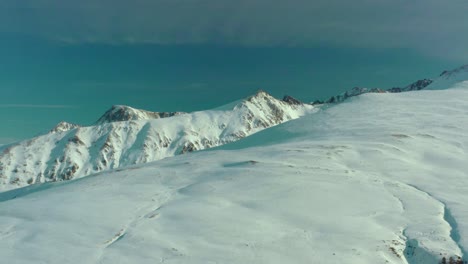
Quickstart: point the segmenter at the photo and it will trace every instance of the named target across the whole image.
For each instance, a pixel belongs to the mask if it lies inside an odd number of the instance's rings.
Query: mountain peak
[[[66,180],[87,176],[101,171],[150,162],[177,155],[218,146],[239,140],[262,130],[300,117],[317,109],[307,104],[296,105],[274,98],[264,91],[260,91],[247,99],[235,102],[228,108],[194,112],[185,114],[183,118],[167,118],[159,121],[155,119],[182,114],[178,112],[168,113],[153,112],[137,109],[123,105],[114,105],[98,120],[96,125],[74,129],[78,125],[62,122],[51,131],[60,133],[54,134],[50,133],[25,141],[13,144],[0,152],[0,188],[15,188],[35,183]],[[141,120],[141,122],[117,122],[130,120]],[[19,159],[16,153],[24,153]],[[111,125],[104,125],[111,122],[116,122]],[[27,163],[23,157],[27,157]]]
[[[259,100],[268,99],[274,99],[274,97],[267,92],[263,90],[259,89],[254,95],[250,96],[243,100],[243,103],[247,102],[251,102]]]
[[[257,90],[255,94],[252,96],[250,97],[272,97],[269,93],[264,90],[260,89],[258,90]]]
[[[139,120],[156,119],[169,117],[181,114],[184,112],[154,112],[132,108],[132,107],[124,105],[113,105],[109,110],[104,113],[104,115],[99,118],[96,124],[101,124],[115,122],[135,120]]]
[[[76,124],[70,123],[63,121],[59,123],[54,127],[54,128],[49,131],[49,133],[58,133],[68,131],[77,128],[81,127],[80,126]]]

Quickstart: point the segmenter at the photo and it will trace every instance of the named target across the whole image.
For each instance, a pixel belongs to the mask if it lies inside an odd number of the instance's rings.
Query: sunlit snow
[[[299,263],[407,263],[436,264],[444,257],[467,255],[468,242],[468,84],[458,82],[453,89],[420,91],[397,94],[365,94],[340,104],[263,131],[240,141],[219,148],[161,160],[156,162],[99,174],[74,181],[36,185],[0,194],[0,257],[6,263],[262,263],[270,264]]]

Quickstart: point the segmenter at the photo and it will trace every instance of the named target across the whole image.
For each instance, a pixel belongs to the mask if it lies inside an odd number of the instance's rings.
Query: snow
[[[431,90],[438,90],[443,89],[452,88],[455,86],[466,86],[466,83],[468,79],[468,65],[465,65],[450,71],[445,71],[436,79],[435,79],[433,83],[429,85],[426,89]]]
[[[412,92],[397,94],[365,94],[342,103],[260,132],[239,141],[216,148],[98,174],[73,181],[35,185],[0,193],[0,256],[8,263],[266,263],[407,263],[435,264],[443,257],[467,255],[468,246],[468,162],[468,118],[468,85],[458,83],[450,89]],[[184,115],[175,118],[202,119],[207,126],[214,120],[214,113],[206,112],[190,116]],[[250,104],[262,104],[254,99]]]
[[[96,123],[98,125],[113,122],[125,121],[136,120],[143,120],[165,118],[170,117],[178,115],[185,114],[184,112],[152,112],[144,110],[138,109],[123,105],[114,105],[102,116],[100,117]]]
[[[84,127],[63,122],[57,125],[50,133],[3,148],[0,152],[0,190],[19,188],[30,184],[73,179],[112,169],[159,160],[164,158],[221,145],[238,140],[269,127],[300,117],[317,109],[310,105],[291,105],[275,98],[262,91],[227,108],[195,112],[187,114],[174,113],[174,117],[167,113],[150,112],[123,106],[114,106],[101,117],[96,126]],[[129,120],[120,122],[117,120]]]

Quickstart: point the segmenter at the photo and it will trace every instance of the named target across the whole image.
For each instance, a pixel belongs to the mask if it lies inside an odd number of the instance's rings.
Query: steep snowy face
[[[226,128],[223,133],[224,136],[230,138],[242,138],[252,133],[252,131],[258,131],[299,117],[305,114],[305,110],[314,108],[312,106],[301,103],[298,100],[294,99],[296,101],[286,100],[280,101],[270,95],[264,91],[260,90],[254,95],[250,97],[238,104],[233,108],[233,112],[237,113],[230,118],[230,123],[232,125]],[[239,130],[240,126],[245,129]]]
[[[468,79],[468,65],[465,65],[450,71],[446,71],[442,72],[438,78],[434,80],[434,81],[431,85],[426,88],[432,90],[437,90],[451,88],[455,88],[456,84],[461,84],[462,86],[466,85],[466,83]]]
[[[132,108],[132,107],[120,105],[113,105],[104,115],[100,117],[96,123],[97,125],[107,123],[124,121],[139,120],[156,119],[169,117],[177,115],[183,114],[183,112],[154,112]]]
[[[165,115],[120,106],[114,107],[101,117],[95,126],[83,127],[61,122],[51,133],[2,148],[0,155],[0,189],[11,189],[35,183],[73,179],[106,170],[154,161],[164,158],[221,145],[232,142],[267,128],[299,117],[305,114],[317,110],[313,106],[301,103],[281,101],[262,91],[240,102],[222,110],[203,111],[186,114],[176,114],[171,117],[155,119]],[[116,122],[122,119],[127,121]]]

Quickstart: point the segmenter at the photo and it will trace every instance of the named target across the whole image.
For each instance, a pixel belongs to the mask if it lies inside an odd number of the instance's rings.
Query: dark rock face
[[[288,95],[285,95],[282,100],[283,101],[289,104],[294,105],[301,105],[302,103],[302,102]]]
[[[396,87],[394,87],[387,90],[389,93],[399,93],[403,91],[402,88]]]
[[[421,90],[428,86],[429,85],[433,82],[433,80],[427,79],[421,79],[423,80],[419,80],[409,85],[404,88],[403,87],[403,91],[410,91]]]
[[[467,72],[468,70],[468,65],[464,65],[460,67],[450,71],[446,70],[441,73],[440,76],[440,77],[444,76],[444,77],[448,78],[459,73],[463,72]]]
[[[68,141],[73,143],[76,144],[81,145],[85,145],[85,144],[79,137],[75,135],[75,136],[69,139]]]
[[[447,74],[449,71],[448,70],[444,70],[439,76],[443,76]]]

